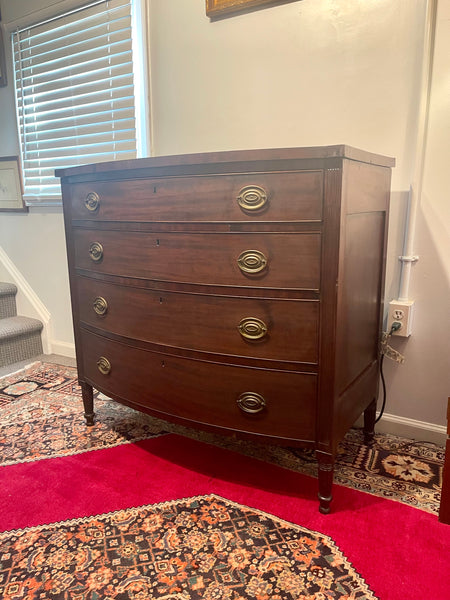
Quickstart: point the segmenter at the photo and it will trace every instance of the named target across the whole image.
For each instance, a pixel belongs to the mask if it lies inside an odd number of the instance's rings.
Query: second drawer
[[[257,298],[228,297],[158,291],[118,285],[78,276],[77,281],[78,301],[81,321],[112,333],[167,346],[224,354],[274,360],[316,363],[318,358],[318,319],[319,301],[310,300],[280,300]]]
[[[320,282],[320,261],[321,239],[320,233],[191,233],[146,233],[134,231],[107,231],[84,229],[74,229],[75,257],[75,267],[95,272],[164,281],[196,284],[318,290]]]

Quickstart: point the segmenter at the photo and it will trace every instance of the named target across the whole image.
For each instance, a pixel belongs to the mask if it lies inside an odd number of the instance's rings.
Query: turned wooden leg
[[[372,444],[374,441],[376,414],[377,402],[375,398],[371,403],[364,412],[364,427],[363,431],[364,435],[364,442],[368,445]]]
[[[319,490],[318,497],[320,502],[319,511],[323,514],[328,514],[330,511],[330,505],[332,498],[332,491],[334,468],[334,456],[320,451],[316,451],[316,455],[318,462],[318,474]]]
[[[93,398],[93,387],[85,382],[79,382],[82,392],[82,396],[84,407],[84,416],[86,420],[86,426],[94,426],[94,418],[95,414],[93,408],[94,403]]]

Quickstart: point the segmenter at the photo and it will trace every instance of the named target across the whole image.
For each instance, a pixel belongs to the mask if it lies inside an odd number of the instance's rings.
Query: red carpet
[[[0,471],[0,526],[3,531],[107,512],[123,508],[212,493],[251,507],[257,508],[331,537],[378,597],[382,600],[449,600],[450,584],[447,576],[450,544],[450,527],[439,523],[436,516],[397,503],[336,485],[331,515],[324,516],[319,513],[316,498],[317,481],[312,478],[199,442],[170,434],[138,443],[66,457],[4,467]]]

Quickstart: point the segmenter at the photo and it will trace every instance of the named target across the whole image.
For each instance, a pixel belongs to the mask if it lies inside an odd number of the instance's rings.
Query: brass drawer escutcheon
[[[247,340],[254,341],[259,340],[265,337],[268,331],[267,325],[261,320],[255,317],[246,317],[241,320],[239,324],[238,329],[242,337]]]
[[[254,274],[261,272],[262,270],[266,268],[268,262],[266,256],[261,252],[257,250],[246,250],[240,254],[237,260],[238,265],[240,269],[243,273]]]
[[[108,309],[108,304],[105,298],[101,297],[96,297],[93,302],[93,307],[96,314],[102,316],[106,314]]]
[[[255,414],[260,412],[266,407],[266,402],[264,398],[259,394],[255,392],[243,392],[237,400],[237,404],[242,411],[251,414]]]
[[[104,375],[108,375],[110,373],[111,369],[111,364],[107,358],[102,356],[97,362],[97,367],[100,372]]]
[[[90,258],[95,262],[96,262],[100,261],[103,257],[103,246],[98,242],[94,242],[90,245],[89,252]]]
[[[237,198],[238,203],[241,208],[246,211],[257,211],[261,209],[266,205],[268,201],[268,197],[266,191],[262,187],[254,185],[249,185],[241,189]]]
[[[97,211],[100,205],[100,200],[99,195],[95,192],[89,192],[86,197],[84,203],[84,204],[88,211],[93,212]]]

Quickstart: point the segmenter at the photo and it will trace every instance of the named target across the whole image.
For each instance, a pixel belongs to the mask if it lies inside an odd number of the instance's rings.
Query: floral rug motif
[[[70,600],[107,598],[111,600],[197,600],[244,600],[252,597],[258,600],[300,600],[305,599],[377,600],[367,585],[330,538],[260,511],[243,506],[214,495],[210,495],[121,510],[116,512],[0,534],[0,597],[6,600],[21,598],[62,598]]]
[[[317,476],[317,464],[313,451],[258,444],[217,435],[167,423],[116,403],[101,394],[97,394],[95,400],[96,421],[94,427],[85,427],[80,389],[77,383],[76,369],[52,364],[38,363],[22,371],[0,380],[0,466],[74,454],[129,443],[172,432],[213,444],[308,475]],[[394,500],[437,514],[439,507],[445,448],[437,445],[417,442],[386,434],[376,434],[374,444],[370,446],[364,444],[361,430],[351,429],[339,447],[335,468],[335,483]]]
[[[0,380],[0,467],[23,462],[30,462],[46,458],[66,456],[103,448],[110,448],[120,444],[134,442],[165,433],[160,423],[154,423],[150,417],[97,394],[95,401],[96,421],[94,426],[86,427],[80,387],[77,382],[76,369],[52,364],[40,364]]]

